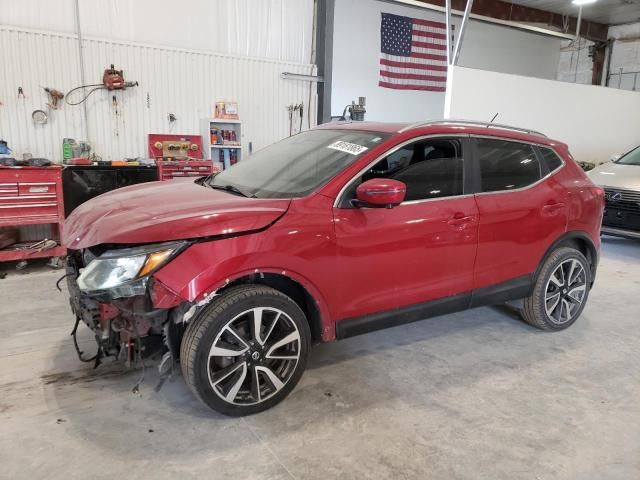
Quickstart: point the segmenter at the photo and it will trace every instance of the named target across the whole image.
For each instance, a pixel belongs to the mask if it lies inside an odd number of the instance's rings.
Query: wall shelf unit
[[[225,169],[241,160],[242,156],[242,123],[240,120],[228,119],[206,118],[208,119],[201,119],[200,123],[204,154],[206,158],[218,163],[220,167]]]

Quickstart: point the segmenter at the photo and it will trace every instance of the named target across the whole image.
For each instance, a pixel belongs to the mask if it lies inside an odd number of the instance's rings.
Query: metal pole
[[[614,40],[608,40],[607,42],[606,51],[607,55],[606,66],[606,72],[604,76],[604,86],[609,86],[611,71],[610,73],[612,51],[614,43],[613,44]]]
[[[619,72],[619,76],[618,89],[622,88],[621,87],[621,81],[623,72],[623,68],[621,67],[620,66]]]
[[[451,0],[446,0],[445,8],[446,22],[446,39],[447,61],[447,65],[451,65],[451,45],[452,41],[451,34]]]
[[[79,63],[81,84],[86,86],[85,73],[85,67],[83,50],[82,41],[82,35],[81,30],[80,19],[79,0],[75,0],[76,31],[78,40]],[[84,129],[85,141],[89,141],[89,135],[88,116],[87,105],[86,101],[82,102],[84,117]]]
[[[576,39],[579,43],[579,37],[581,28],[582,12],[583,7],[584,6],[580,5],[578,14],[576,30]]]
[[[457,40],[455,46],[453,56],[453,60],[452,65],[456,65],[458,60],[465,31],[466,27],[473,4],[473,0],[467,0],[467,2],[459,32]]]
[[[316,31],[316,53],[317,75],[323,78],[324,82],[317,82],[317,125],[330,121],[331,116],[331,100],[332,78],[333,50],[334,18],[335,4],[335,0],[318,0],[317,6]]]

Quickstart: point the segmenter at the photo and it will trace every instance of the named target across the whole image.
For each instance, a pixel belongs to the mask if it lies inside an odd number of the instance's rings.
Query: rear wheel
[[[567,328],[575,322],[584,308],[588,297],[591,280],[591,275],[588,261],[580,251],[567,247],[561,247],[554,251],[546,260],[538,275],[532,294],[524,300],[522,315],[526,322],[538,328],[545,330],[561,330]]]
[[[305,369],[310,341],[310,331],[305,315],[294,301],[277,290],[257,285],[250,285],[231,288],[213,301],[194,319],[188,328],[181,345],[181,358],[184,377],[195,394],[211,408],[226,415],[239,416],[255,413],[268,409],[283,400],[297,384]]]

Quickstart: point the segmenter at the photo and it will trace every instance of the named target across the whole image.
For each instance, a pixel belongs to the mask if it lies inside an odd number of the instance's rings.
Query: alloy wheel
[[[575,259],[571,258],[561,262],[551,275],[547,283],[545,291],[545,306],[546,312],[551,322],[557,325],[562,325],[572,320],[580,309],[584,300],[587,289],[587,275],[582,263]]]
[[[291,318],[281,310],[269,307],[257,307],[245,311],[236,316],[225,325],[216,336],[210,350],[208,360],[208,372],[210,385],[216,394],[226,402],[237,405],[252,405],[261,403],[279,392],[287,383],[295,371],[301,352],[301,339],[299,330]]]

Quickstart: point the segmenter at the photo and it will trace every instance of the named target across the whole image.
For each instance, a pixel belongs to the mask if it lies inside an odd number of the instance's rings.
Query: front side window
[[[352,187],[354,194],[357,187],[360,183],[375,178],[388,178],[400,181],[406,184],[407,190],[405,201],[411,201],[463,195],[463,168],[462,147],[459,140],[423,140],[406,145],[390,154],[378,162],[358,179]]]
[[[637,147],[614,162],[617,163],[627,165],[633,165],[640,166],[640,147]]]
[[[343,130],[318,129],[301,133],[285,139],[256,152],[252,155],[211,178],[206,184],[213,187],[233,189],[257,198],[288,198],[301,197],[309,194],[324,184],[341,171],[361,157],[367,151],[384,141],[388,135],[378,133]]]
[[[481,175],[481,182],[482,192],[489,192],[514,190],[528,186],[540,180],[542,176],[542,172],[540,164],[532,146],[527,144],[495,139],[477,139],[476,148]]]

